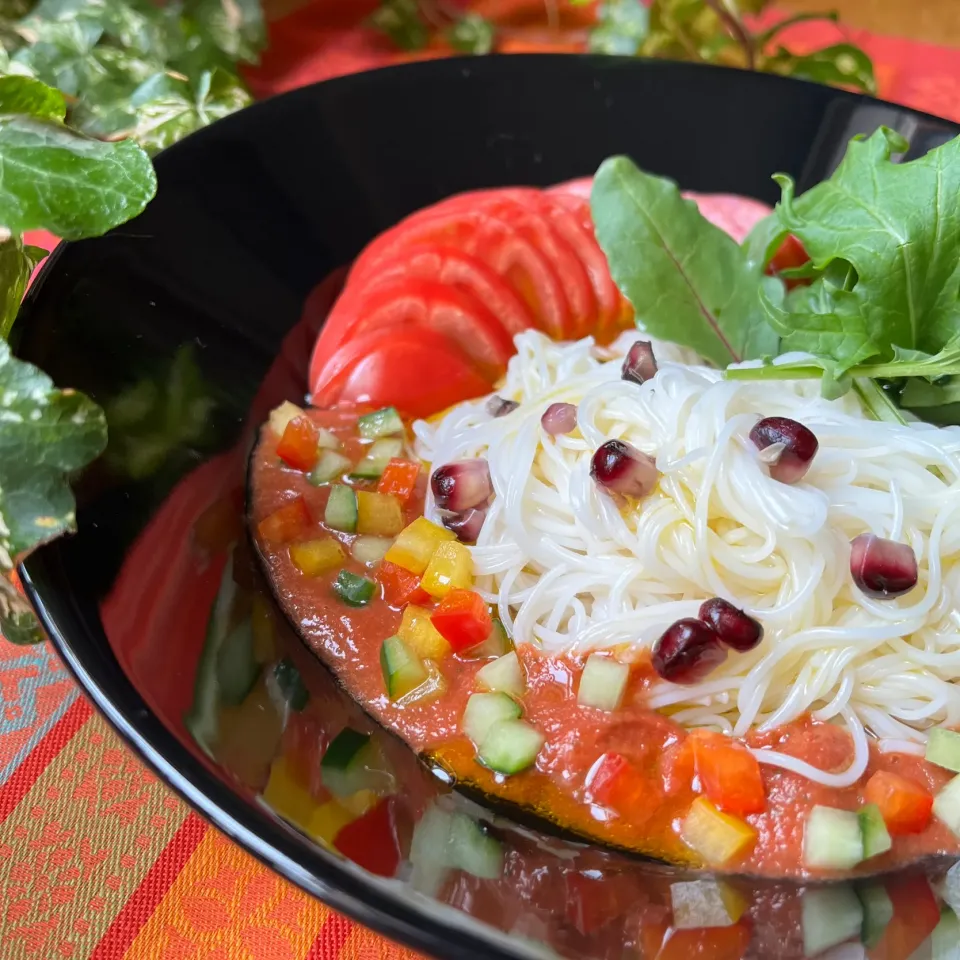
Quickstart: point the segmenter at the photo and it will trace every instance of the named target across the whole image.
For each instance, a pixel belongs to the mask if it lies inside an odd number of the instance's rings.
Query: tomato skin
[[[810,258],[799,240],[794,235],[789,234],[772,258],[766,270],[768,274],[776,276],[785,270],[800,267],[807,263]],[[792,289],[798,286],[808,284],[809,280],[797,279],[785,279],[785,284],[788,289]]]
[[[759,763],[746,747],[721,735],[704,735],[694,732],[689,739],[692,743],[696,771],[708,799],[722,811],[741,817],[754,813],[762,813],[766,808],[766,797]]]
[[[316,464],[319,458],[319,432],[311,420],[305,416],[296,416],[288,423],[280,440],[277,445],[277,455],[289,466],[305,472],[311,470]]]
[[[895,836],[922,832],[929,824],[932,818],[933,796],[923,787],[897,774],[886,771],[878,771],[867,782],[864,792],[864,802],[878,806],[890,834]]]
[[[325,356],[318,341],[311,364],[312,405],[326,407],[341,404],[369,404],[375,408],[392,405],[408,416],[425,417],[456,403],[488,393],[492,386],[447,338],[432,331],[401,329],[386,336],[377,330],[350,340],[335,354],[336,366],[334,370],[325,370]],[[437,371],[436,375],[424,376],[424,371]]]
[[[319,338],[316,350],[327,351],[335,360],[337,347],[365,334],[380,330],[386,338],[400,327],[431,330],[444,335],[492,381],[501,376],[513,351],[512,338],[494,314],[467,291],[438,281],[399,276],[380,284],[374,284],[339,304],[331,318],[332,324]]]

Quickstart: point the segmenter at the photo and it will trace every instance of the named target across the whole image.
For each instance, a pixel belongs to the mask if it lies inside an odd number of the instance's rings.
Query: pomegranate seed
[[[760,451],[770,451],[765,457],[762,453],[761,458],[769,464],[769,473],[773,479],[789,484],[799,481],[807,472],[819,446],[817,438],[807,427],[792,419],[780,417],[769,417],[761,420],[750,432],[750,439]]]
[[[594,480],[603,487],[610,491],[635,497],[645,496],[655,487],[660,475],[656,467],[655,460],[626,442],[618,440],[609,440],[600,446],[592,457],[590,473]]]
[[[643,383],[654,378],[658,370],[657,363],[653,351],[651,343],[647,341],[637,341],[632,345],[625,358],[622,368],[621,379],[639,384]]]
[[[431,488],[438,508],[459,513],[484,503],[493,493],[488,464],[485,459],[478,459],[458,461],[442,466],[435,470],[431,478]]]
[[[739,652],[746,652],[758,646],[763,638],[763,629],[760,623],[727,601],[721,598],[714,598],[702,603],[699,612],[699,618],[712,627],[723,644]]]
[[[659,676],[669,682],[680,684],[693,684],[703,679],[717,666],[724,662],[727,656],[727,651],[713,628],[699,619],[687,618],[675,622],[655,643],[652,653],[652,665]]]
[[[445,527],[455,533],[460,541],[466,543],[475,543],[482,528],[486,515],[486,509],[471,508],[461,513],[452,514],[443,518],[442,522]]]
[[[541,425],[548,434],[555,435],[560,435],[572,432],[577,427],[577,408],[574,404],[559,402],[550,405],[541,417]]]
[[[855,583],[862,592],[875,599],[892,599],[907,593],[916,586],[918,579],[918,567],[915,553],[909,545],[870,534],[862,534],[851,542],[850,570]]]
[[[514,410],[519,406],[518,402],[502,398],[494,394],[487,402],[486,410],[492,417],[497,418],[508,414]]]

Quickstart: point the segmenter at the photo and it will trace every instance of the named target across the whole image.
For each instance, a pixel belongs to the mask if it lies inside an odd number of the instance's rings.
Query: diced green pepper
[[[351,606],[359,607],[367,605],[373,597],[375,586],[375,582],[342,569],[333,585],[334,592],[342,601]]]

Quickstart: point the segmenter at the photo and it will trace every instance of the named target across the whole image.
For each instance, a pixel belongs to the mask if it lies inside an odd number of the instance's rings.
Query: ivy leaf
[[[138,87],[130,101],[136,120],[130,133],[144,149],[151,153],[164,149],[190,133],[238,110],[250,103],[251,99],[239,79],[223,70],[217,69],[201,73],[196,82],[168,73],[157,74]]]
[[[47,251],[37,247],[23,245],[20,235],[13,235],[0,244],[0,337],[6,339],[12,327],[33,270],[39,262],[47,256]]]
[[[646,6],[639,0],[607,0],[598,7],[598,25],[590,32],[587,49],[591,52],[618,55],[636,55],[650,32],[650,15]]]
[[[454,49],[464,53],[482,55],[490,53],[493,48],[496,36],[495,28],[492,22],[481,16],[471,13],[458,20],[446,33],[447,40]]]
[[[872,61],[864,51],[851,44],[837,44],[804,55],[796,55],[782,47],[773,56],[765,58],[764,69],[783,75],[832,85],[853,87],[867,93],[876,94],[877,88]]]
[[[0,80],[0,114],[23,114],[42,119],[63,121],[66,113],[66,105],[63,95],[57,90],[35,79],[22,76],[2,76]]]
[[[46,375],[31,365],[15,359],[6,343],[0,342],[0,453],[0,572],[9,572],[19,559],[39,545],[75,528],[74,500],[67,481],[69,474],[84,467],[104,450],[107,437],[105,417],[101,409],[84,395],[72,390],[57,390]]]
[[[726,233],[706,221],[693,202],[683,199],[673,181],[643,173],[626,156],[607,159],[596,173],[591,198],[591,207],[598,241],[605,253],[615,282],[634,306],[638,328],[689,347],[718,365],[777,353],[778,335],[766,322],[760,301],[761,289],[776,290],[780,281],[762,276],[759,270],[751,266],[741,248]]]
[[[31,608],[25,598],[20,595],[10,580],[5,577],[0,577],[0,635],[7,641],[17,646],[33,645],[45,642],[46,638]]]
[[[16,234],[33,229],[45,229],[64,239],[97,236],[140,213],[156,192],[156,178],[148,156],[131,140],[107,143],[87,138],[59,124],[22,117],[0,117],[0,223]]]
[[[429,41],[429,32],[420,14],[417,0],[381,0],[380,6],[370,17],[370,25],[387,35],[398,48],[410,51],[423,49]]]
[[[201,33],[210,40],[233,61],[258,63],[260,51],[266,46],[266,29],[261,6],[259,0],[187,0],[184,6],[184,15],[196,23]]]

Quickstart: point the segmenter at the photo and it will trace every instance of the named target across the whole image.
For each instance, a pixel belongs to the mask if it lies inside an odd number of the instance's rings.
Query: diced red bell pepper
[[[732,960],[741,960],[749,947],[752,935],[750,927],[744,920],[727,927],[708,927],[682,930],[672,929],[667,931],[659,948],[656,952],[649,955],[649,960]]]
[[[599,803],[630,819],[632,823],[639,823],[648,818],[661,800],[662,795],[655,782],[619,753],[607,752],[601,761],[588,788],[594,802]]]
[[[378,482],[377,491],[382,494],[391,495],[406,503],[415,490],[418,477],[421,469],[419,463],[396,458],[392,458],[388,463]]]
[[[263,539],[270,542],[287,543],[300,537],[310,526],[312,522],[309,511],[303,498],[298,496],[261,520],[258,526],[258,532]]]
[[[431,621],[436,629],[448,642],[455,652],[471,648],[486,640],[492,629],[492,619],[485,603],[478,593],[468,590],[454,589],[444,597],[436,610],[431,617]]]
[[[875,804],[880,810],[890,835],[900,835],[922,832],[930,823],[932,816],[933,796],[922,786],[897,774],[886,771],[878,771],[867,782],[864,793],[865,803]]]
[[[381,585],[385,601],[392,606],[400,608],[409,604],[422,605],[428,604],[431,599],[427,593],[420,588],[420,576],[407,570],[400,566],[384,559],[377,570],[376,578]]]
[[[763,812],[766,808],[766,799],[762,776],[758,761],[745,747],[721,735],[697,732],[691,735],[696,771],[707,797],[721,810],[737,816]]]
[[[307,789],[316,800],[322,802],[329,798],[329,793],[322,783],[320,763],[329,741],[329,736],[324,726],[316,717],[304,712],[291,712],[282,739],[282,753],[287,759],[289,768],[296,781]]]
[[[333,844],[345,856],[370,872],[380,876],[393,877],[397,870],[401,857],[393,800],[388,797],[380,802],[363,816],[343,827],[338,833]]]
[[[871,960],[907,960],[914,955],[927,939],[940,921],[940,909],[938,900],[925,876],[916,875],[888,879],[885,887],[893,908],[893,915],[879,941],[867,952]]]
[[[308,416],[297,416],[289,421],[276,448],[277,454],[287,465],[302,471],[309,471],[315,466],[319,458],[319,431]]]

